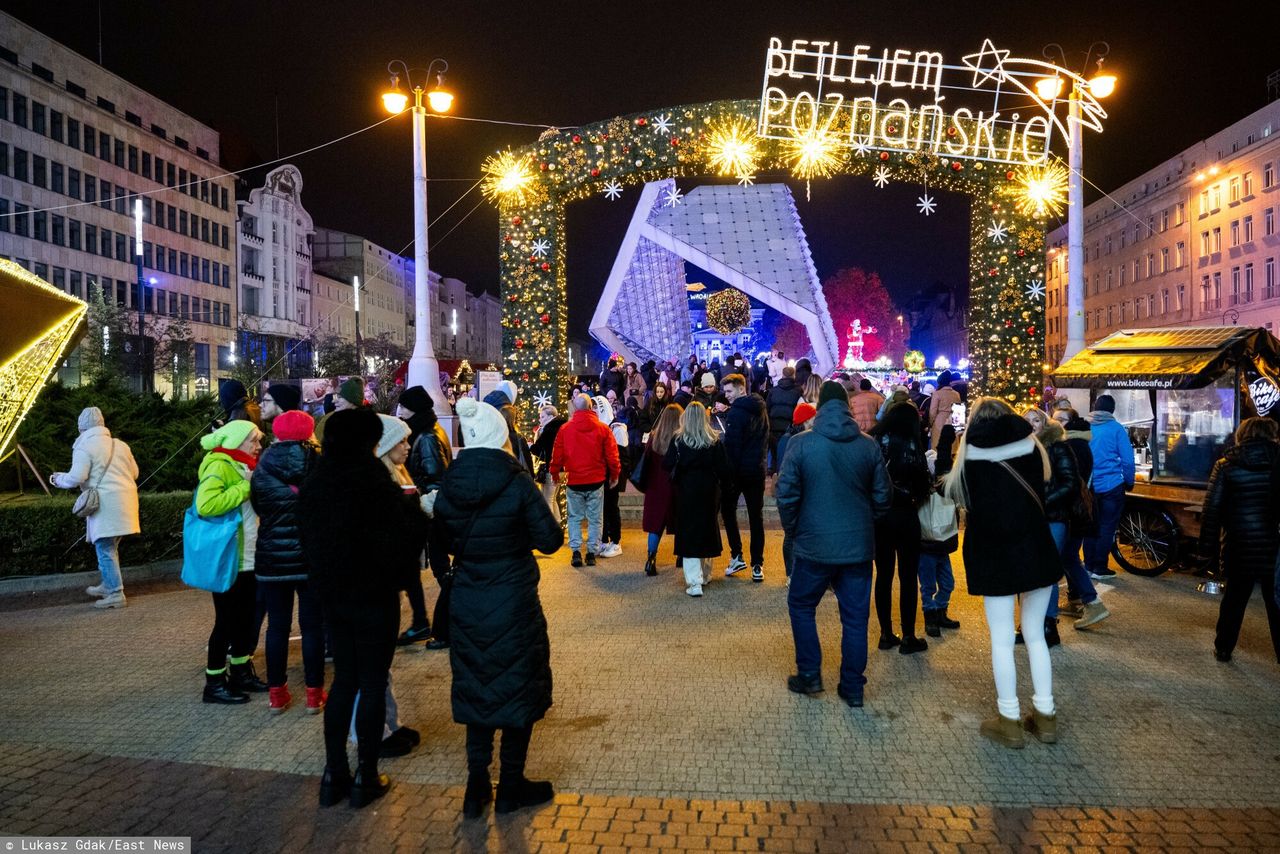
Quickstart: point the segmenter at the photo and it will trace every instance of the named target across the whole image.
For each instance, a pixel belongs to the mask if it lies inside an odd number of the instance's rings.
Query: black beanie
[[[1094,407],[1096,411],[1104,411],[1114,413],[1116,405],[1114,398],[1108,394],[1103,394],[1096,399]]]
[[[378,415],[370,408],[363,407],[335,412],[326,419],[323,438],[323,453],[328,457],[340,457],[351,458],[366,454],[372,459],[376,447],[382,435],[382,422]]]
[[[281,383],[269,386],[267,391],[282,412],[296,410],[300,408],[302,393],[301,389],[296,386]]]
[[[405,389],[399,397],[398,401],[400,405],[416,414],[435,409],[432,399],[422,386],[413,386]]]
[[[829,401],[835,400],[839,400],[847,406],[849,401],[847,392],[841,384],[835,381],[827,380],[821,384],[818,401],[818,407],[820,408]]]
[[[229,413],[247,399],[247,393],[245,385],[241,381],[234,379],[220,381],[218,394],[220,405],[224,413]]]

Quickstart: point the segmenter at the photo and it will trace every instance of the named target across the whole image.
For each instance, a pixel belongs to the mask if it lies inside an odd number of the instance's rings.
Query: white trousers
[[[687,586],[701,586],[710,580],[711,568],[711,560],[706,558],[692,558],[686,557],[681,560]]]
[[[1011,719],[1020,719],[1021,714],[1017,691],[1017,676],[1014,656],[1015,638],[1015,601],[1019,596],[985,596],[983,600],[991,641],[993,670],[1000,716]],[[1023,636],[1029,659],[1033,691],[1032,701],[1035,709],[1042,714],[1051,715],[1055,713],[1052,691],[1052,668],[1049,650],[1044,636],[1043,627],[1050,598],[1053,594],[1054,586],[1047,586],[1021,594]]]
[[[553,516],[558,524],[561,522],[559,503],[557,494],[559,483],[548,475],[546,482],[541,485],[540,490],[550,509]]]

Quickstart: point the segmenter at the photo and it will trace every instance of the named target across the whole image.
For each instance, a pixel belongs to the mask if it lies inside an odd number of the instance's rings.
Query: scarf
[[[235,461],[246,465],[251,471],[255,469],[259,458],[244,452],[236,448],[229,448],[221,447],[216,449],[216,452],[224,455]]]
[[[1096,410],[1090,413],[1090,424],[1098,424],[1108,422],[1114,422],[1116,419],[1114,413],[1102,410]]]

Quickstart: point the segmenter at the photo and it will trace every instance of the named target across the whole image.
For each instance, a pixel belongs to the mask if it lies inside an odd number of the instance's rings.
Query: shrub
[[[160,492],[189,489],[195,484],[199,462],[204,452],[198,441],[219,414],[216,397],[205,395],[192,400],[170,401],[157,394],[136,394],[117,380],[106,378],[74,388],[55,383],[46,387],[20,427],[17,439],[45,478],[54,471],[64,471],[70,466],[72,445],[78,436],[77,420],[82,408],[97,405],[103,412],[106,424],[114,436],[128,443],[140,468],[139,482],[141,490]],[[7,465],[0,473],[0,489],[16,488],[16,470]]]
[[[0,505],[0,577],[78,572],[95,569],[97,565],[93,546],[82,540],[86,525],[70,513],[74,498],[60,496],[18,500]],[[140,494],[140,518],[141,534],[122,538],[120,556],[122,566],[134,566],[160,560],[181,558],[182,516],[192,500],[192,492],[144,492]]]

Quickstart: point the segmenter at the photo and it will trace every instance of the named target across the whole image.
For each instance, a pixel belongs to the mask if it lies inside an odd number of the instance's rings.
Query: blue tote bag
[[[183,525],[183,556],[182,581],[189,586],[215,593],[225,593],[234,583],[239,569],[240,534],[242,518],[239,507],[219,516],[203,517],[196,511],[194,496],[192,506],[186,510]]]

